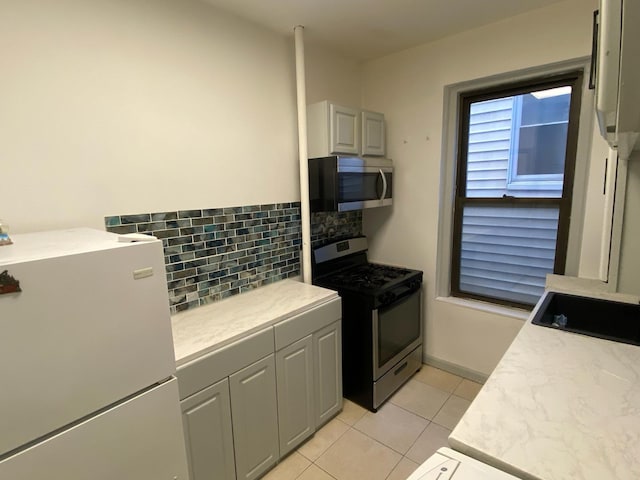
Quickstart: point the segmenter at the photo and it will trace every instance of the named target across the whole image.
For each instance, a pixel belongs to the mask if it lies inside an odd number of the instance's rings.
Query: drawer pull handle
[[[397,375],[408,366],[408,362],[406,360],[403,364],[394,371],[394,375]]]

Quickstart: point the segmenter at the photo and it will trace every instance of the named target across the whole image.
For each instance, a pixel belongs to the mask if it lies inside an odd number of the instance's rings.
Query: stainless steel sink
[[[629,344],[640,345],[640,305],[611,301],[561,293],[551,292],[546,298],[532,321],[533,324]]]

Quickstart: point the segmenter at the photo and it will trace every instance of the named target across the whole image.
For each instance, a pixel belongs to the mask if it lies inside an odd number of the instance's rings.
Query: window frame
[[[540,76],[479,89],[459,92],[458,97],[456,170],[454,180],[454,204],[452,220],[452,240],[450,269],[450,294],[455,297],[485,301],[495,304],[519,308],[531,309],[532,305],[524,303],[462,291],[460,286],[463,209],[465,205],[494,205],[515,206],[558,205],[559,215],[553,273],[564,274],[566,265],[573,191],[580,119],[584,72],[581,68],[558,74]],[[572,88],[565,158],[564,182],[561,196],[557,198],[517,197],[505,195],[501,198],[466,197],[467,175],[467,167],[470,108],[472,103],[562,86],[570,85]],[[510,182],[507,176],[507,187]]]
[[[547,190],[556,188],[563,185],[564,174],[517,174],[518,166],[520,139],[520,130],[522,126],[522,96],[513,97],[512,118],[511,129],[512,127],[512,134],[509,157],[507,176],[507,191],[511,190],[515,191],[522,190]],[[566,123],[564,122],[554,122],[557,123]]]

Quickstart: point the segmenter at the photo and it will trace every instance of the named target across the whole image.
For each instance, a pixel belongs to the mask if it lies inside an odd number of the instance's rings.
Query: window
[[[512,135],[507,189],[516,190],[554,189],[561,193],[565,159],[571,91],[571,86],[565,86],[513,96]]]
[[[462,93],[459,102],[458,153],[453,229],[451,291],[453,295],[518,306],[533,306],[542,295],[547,273],[564,273],[569,226],[581,92],[582,73],[575,72],[481,91]]]

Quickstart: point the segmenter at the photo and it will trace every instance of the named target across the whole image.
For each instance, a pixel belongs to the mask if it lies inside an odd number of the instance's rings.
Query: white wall
[[[359,107],[361,103],[362,87],[362,63],[344,56],[331,50],[307,42],[305,46],[305,59],[306,81],[307,104],[311,104],[326,100],[330,100],[341,105],[355,107]]]
[[[585,218],[578,276],[583,278],[605,280],[600,278],[600,261],[602,242],[604,217],[605,213],[604,202],[605,198],[603,190],[605,178],[605,172],[609,150],[608,143],[602,138],[594,113],[591,147],[591,157],[585,203]]]
[[[292,201],[299,200],[293,40],[252,25],[195,0],[5,0],[0,3],[0,181],[0,217],[16,232],[84,225],[102,228],[104,215]]]
[[[436,299],[436,257],[439,214],[450,214],[450,210],[439,211],[443,109],[443,88],[447,85],[564,60],[590,55],[592,11],[598,6],[596,0],[570,0],[491,25],[365,63],[363,70],[363,107],[384,112],[388,128],[388,154],[396,165],[393,209],[368,210],[364,216],[365,230],[371,239],[371,257],[380,261],[410,266],[424,270],[426,283],[425,340],[427,356],[485,374],[491,371],[521,326],[523,316],[493,313]]]
[[[193,0],[5,0],[0,3],[0,192],[0,217],[16,232],[81,225],[102,228],[105,215],[299,200],[293,40],[275,34]],[[424,269],[426,284],[426,354],[488,374],[520,327],[521,320],[435,300],[435,277],[444,85],[589,54],[592,14],[597,0],[571,0],[538,11],[363,64],[312,45],[306,45],[307,93],[309,104],[325,99],[384,112],[388,123],[388,149],[397,167],[394,210],[365,211],[365,226],[372,242],[371,258]]]

